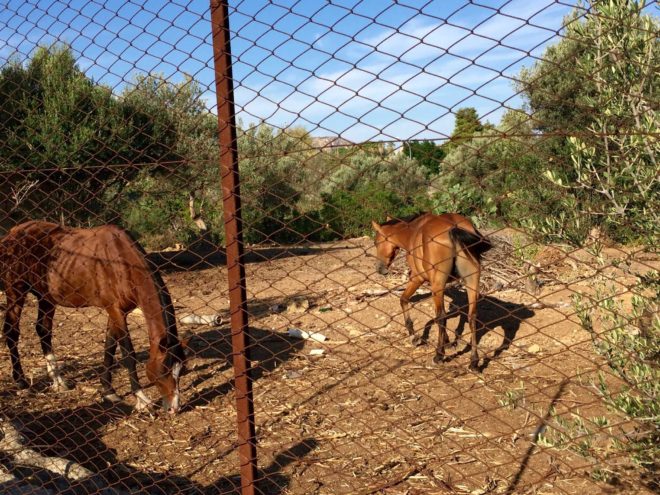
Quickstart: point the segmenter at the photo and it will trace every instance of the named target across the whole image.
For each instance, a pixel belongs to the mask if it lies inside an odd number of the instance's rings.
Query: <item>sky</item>
[[[455,112],[462,107],[475,107],[482,120],[497,123],[506,110],[524,104],[513,83],[522,66],[531,67],[549,45],[559,41],[563,18],[573,9],[574,0],[440,0],[434,1],[322,0],[229,0],[236,113],[245,125],[263,121],[276,127],[303,126],[316,136],[339,136],[354,142],[374,140],[444,139],[452,132]],[[36,47],[62,41],[72,47],[80,68],[96,82],[110,86],[117,95],[140,73],[161,73],[175,83],[190,75],[202,86],[208,107],[214,112],[215,100],[209,1],[95,0],[0,0],[0,66],[11,57],[28,58]]]

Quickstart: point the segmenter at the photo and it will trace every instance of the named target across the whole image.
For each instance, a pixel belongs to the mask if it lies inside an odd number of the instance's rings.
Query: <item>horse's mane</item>
[[[168,345],[172,345],[178,342],[177,328],[171,296],[162,278],[158,269],[155,265],[149,258],[146,252],[135,236],[130,232],[124,229],[124,232],[131,241],[134,248],[142,255],[158,293],[161,305],[164,315]]]
[[[413,221],[422,216],[426,215],[428,212],[423,211],[401,218],[394,218],[386,221],[380,225],[384,226],[391,225],[395,225],[401,223],[409,223]]]

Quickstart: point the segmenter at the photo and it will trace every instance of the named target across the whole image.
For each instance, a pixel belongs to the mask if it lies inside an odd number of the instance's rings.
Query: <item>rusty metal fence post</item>
[[[245,271],[243,257],[243,246],[239,179],[230,41],[228,5],[226,0],[211,0],[211,14],[218,120],[222,193],[225,230],[232,341],[232,347],[238,430],[238,443],[240,463],[241,489],[243,495],[255,494],[254,482],[256,477],[256,451],[253,402],[249,352],[247,342],[248,323],[246,301]]]

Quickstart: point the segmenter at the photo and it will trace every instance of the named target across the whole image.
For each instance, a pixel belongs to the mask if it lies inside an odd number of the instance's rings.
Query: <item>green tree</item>
[[[178,83],[172,83],[159,74],[137,75],[133,84],[126,88],[121,97],[122,103],[139,115],[150,116],[152,120],[143,124],[158,129],[172,129],[171,152],[177,157],[175,161],[160,164],[157,169],[144,168],[124,193],[121,209],[129,228],[149,237],[152,244],[162,247],[178,242],[187,244],[209,236],[219,238],[223,234],[217,130],[217,119],[206,107],[201,86],[189,77]]]
[[[328,238],[345,237],[363,235],[370,230],[371,220],[383,219],[388,215],[400,217],[429,208],[427,170],[416,160],[403,153],[396,154],[372,153],[373,150],[362,148],[350,149],[344,153],[337,155],[327,179],[321,187],[324,203],[320,215],[320,221],[329,228],[324,235]]]
[[[526,109],[534,124],[535,129],[546,134],[560,133],[564,135],[581,131],[590,123],[593,115],[598,109],[593,107],[587,98],[595,92],[594,82],[590,73],[584,71],[582,67],[576,65],[576,60],[582,59],[591,48],[572,36],[572,32],[579,23],[579,11],[576,10],[564,19],[565,35],[558,43],[548,46],[539,61],[529,68],[523,68],[518,76],[516,87],[526,98]]]
[[[446,154],[445,149],[431,141],[423,141],[413,140],[404,142],[401,152],[410,158],[414,158],[421,165],[426,169],[427,176],[430,177],[438,174],[440,170],[440,165]]]
[[[12,60],[0,70],[0,150],[0,169],[13,173],[15,192],[22,192],[22,204],[13,204],[12,212],[15,221],[36,216],[74,223],[103,221],[107,199],[117,193],[136,174],[136,168],[124,166],[129,163],[156,162],[175,158],[171,148],[172,128],[155,129],[153,118],[123,104],[114,97],[110,89],[93,83],[77,66],[71,50],[63,45],[38,49],[29,61]]]
[[[413,197],[424,191],[428,183],[425,169],[415,160],[410,158],[403,153],[386,155],[374,154],[360,150],[353,150],[343,156],[322,188],[323,192],[327,194],[339,189],[347,191],[355,190],[365,183],[373,184],[390,191],[405,199]]]
[[[484,126],[483,130],[450,149],[443,162],[442,173],[432,181],[431,190],[435,210],[439,212],[456,211],[472,216],[480,222],[495,222],[524,227],[533,227],[552,217],[559,224],[555,227],[562,232],[565,224],[570,224],[572,210],[562,211],[564,192],[558,187],[542,179],[547,163],[553,157],[545,157],[538,151],[543,149],[543,137],[534,131],[534,122],[524,111],[511,110],[505,114],[497,126]]]
[[[644,1],[594,0],[584,21],[572,25],[569,29],[570,36],[582,49],[581,57],[575,63],[578,73],[590,74],[589,91],[581,96],[586,106],[594,110],[581,133],[568,139],[568,149],[572,163],[569,170],[548,169],[546,176],[556,184],[567,189],[580,210],[592,223],[602,225],[611,237],[622,241],[643,237],[652,243],[659,233],[658,214],[660,210],[657,155],[660,150],[660,144],[656,138],[660,130],[657,95],[660,89],[660,80],[656,72],[660,62],[658,34],[660,25],[656,19],[643,13]]]
[[[455,115],[455,125],[451,137],[451,139],[447,146],[451,148],[459,144],[465,140],[471,138],[485,129],[479,118],[476,109],[472,107],[466,107],[458,110]]]
[[[316,167],[315,163],[319,155],[313,148],[311,138],[306,130],[302,128],[279,130],[265,124],[261,124],[238,129],[238,145],[243,215],[246,241],[251,242],[298,240],[305,237],[307,227],[298,224],[304,219],[304,215],[315,201],[307,197],[307,191],[317,191],[319,186],[311,184],[310,180]]]

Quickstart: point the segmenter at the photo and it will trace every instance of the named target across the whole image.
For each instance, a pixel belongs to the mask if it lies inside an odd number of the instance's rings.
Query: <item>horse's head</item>
[[[185,349],[187,341],[181,341],[177,339],[173,342],[164,336],[159,343],[157,352],[150,353],[150,358],[147,364],[146,369],[147,376],[150,381],[154,383],[160,392],[163,400],[163,409],[172,414],[177,413],[180,405],[179,379],[184,369],[186,360]]]
[[[376,263],[376,270],[382,275],[387,275],[389,267],[393,261],[399,249],[399,247],[391,241],[388,232],[389,225],[381,225],[372,220],[372,225],[376,233],[375,240],[377,262]]]

